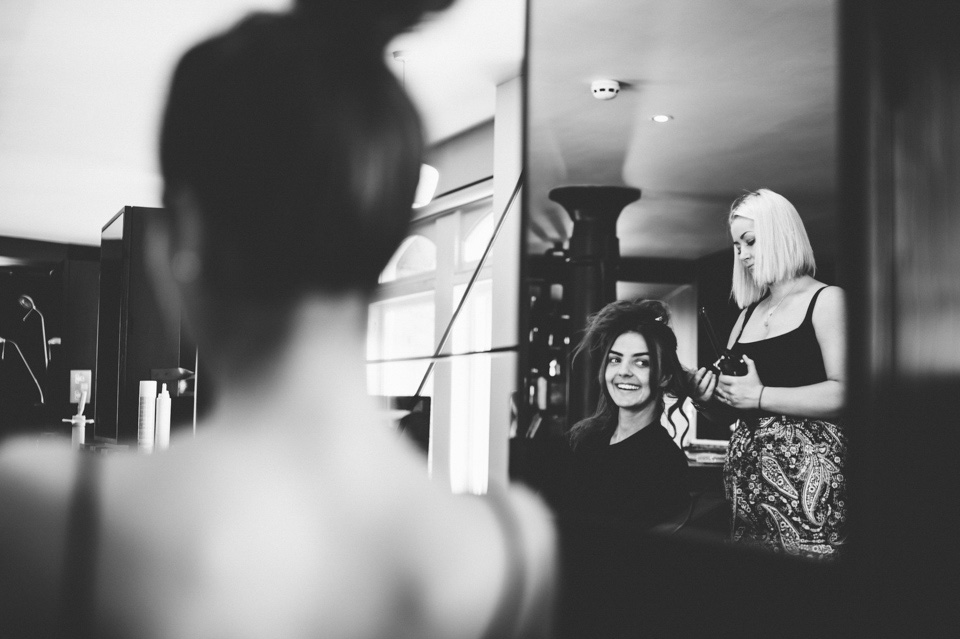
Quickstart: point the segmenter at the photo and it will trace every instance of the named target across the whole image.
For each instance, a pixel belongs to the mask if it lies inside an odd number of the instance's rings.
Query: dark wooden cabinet
[[[99,441],[134,444],[137,437],[139,381],[160,378],[157,371],[179,369],[192,372],[196,371],[197,351],[181,322],[170,323],[167,318],[180,316],[180,309],[161,309],[156,299],[145,261],[146,227],[149,217],[167,215],[164,209],[127,206],[120,210],[103,228],[101,236],[101,263],[95,394],[94,436]],[[177,427],[193,420],[195,405],[195,379],[190,379],[185,390],[178,389],[176,380],[167,382],[173,401],[172,425]]]

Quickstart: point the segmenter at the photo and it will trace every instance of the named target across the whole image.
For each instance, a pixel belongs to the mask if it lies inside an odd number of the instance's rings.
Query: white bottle
[[[72,450],[78,450],[84,447],[86,425],[94,421],[91,419],[86,419],[83,414],[87,398],[87,392],[85,389],[82,393],[79,401],[77,414],[68,419],[61,420],[72,425],[71,440]]]
[[[169,449],[170,433],[171,399],[166,386],[165,382],[156,401],[156,442],[157,448],[161,451]]]
[[[69,420],[72,425],[71,432],[71,448],[74,450],[79,450],[85,445],[85,437],[86,421],[80,413],[71,420]]]
[[[156,416],[157,382],[150,380],[142,380],[139,385],[138,445],[138,450],[143,453],[149,454],[153,452],[155,436]]]

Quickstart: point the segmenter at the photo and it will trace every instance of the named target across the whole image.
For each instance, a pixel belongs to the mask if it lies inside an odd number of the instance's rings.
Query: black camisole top
[[[746,355],[754,361],[758,375],[763,385],[774,387],[800,387],[826,381],[827,377],[820,347],[812,322],[813,309],[819,295],[826,286],[817,290],[812,297],[805,316],[800,326],[784,334],[761,340],[750,342],[740,342],[740,336],[759,302],[748,307],[739,335],[731,350],[735,356]]]

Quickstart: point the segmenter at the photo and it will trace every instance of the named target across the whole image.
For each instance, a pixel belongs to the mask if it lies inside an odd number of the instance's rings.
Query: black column
[[[641,189],[618,186],[566,186],[553,189],[548,197],[564,207],[574,223],[568,250],[569,284],[564,293],[570,310],[572,345],[578,342],[588,315],[597,311],[616,298],[617,273],[620,256],[616,227],[617,220],[624,207],[640,198]],[[599,396],[597,377],[599,358],[592,353],[582,353],[570,367],[567,421],[568,427],[594,410]]]

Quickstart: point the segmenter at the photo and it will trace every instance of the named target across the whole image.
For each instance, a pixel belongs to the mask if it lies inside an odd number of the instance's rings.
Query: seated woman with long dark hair
[[[589,318],[584,337],[574,353],[590,350],[602,354],[603,359],[598,372],[601,394],[594,414],[576,423],[569,434],[573,455],[573,483],[564,510],[565,517],[599,525],[644,530],[682,513],[689,503],[686,457],[661,423],[668,395],[676,399],[668,411],[668,420],[677,427],[675,420],[690,392],[690,376],[678,361],[676,336],[669,325],[669,310],[665,304],[656,300],[614,301]]]

